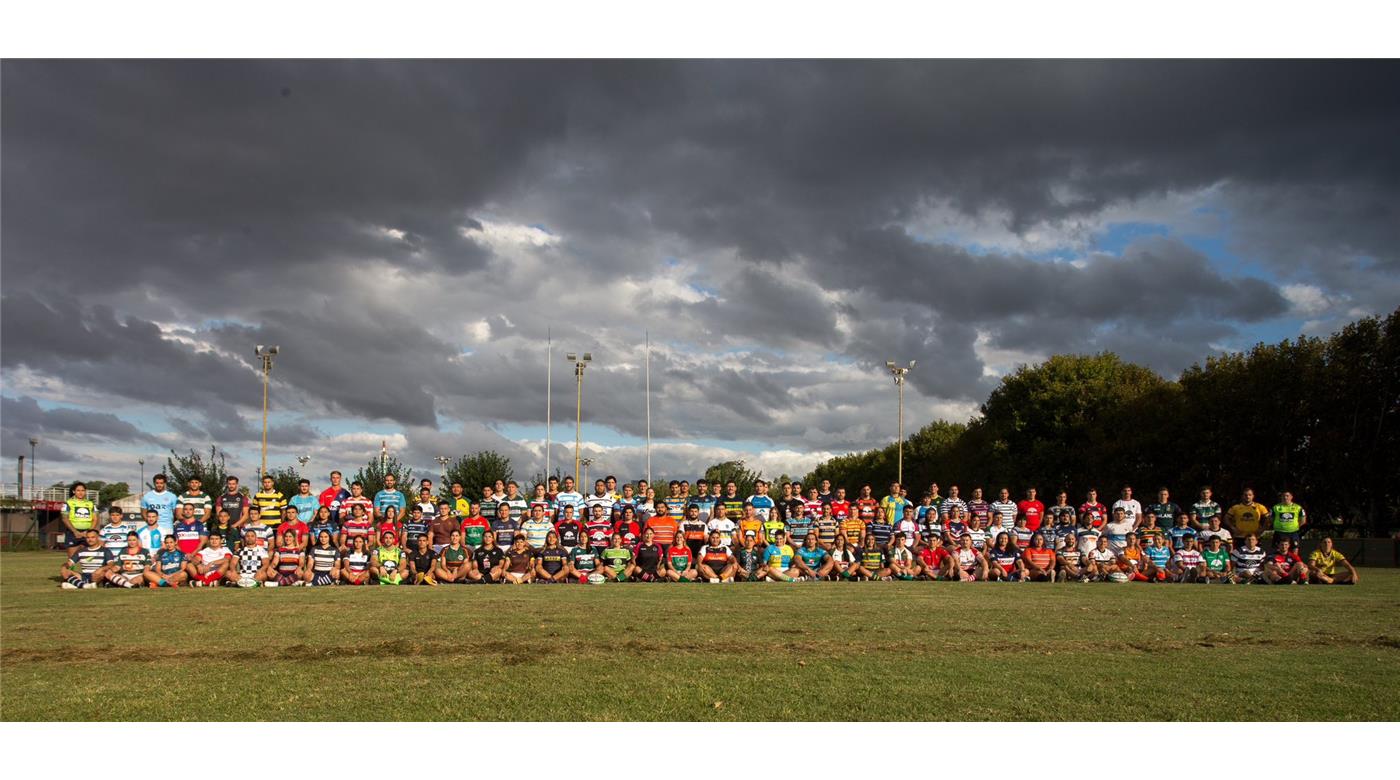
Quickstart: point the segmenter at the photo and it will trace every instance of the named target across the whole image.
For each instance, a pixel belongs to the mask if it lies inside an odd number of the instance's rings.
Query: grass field
[[[51,553],[6,553],[0,557],[0,712],[5,720],[57,719],[328,720],[357,719],[910,720],[977,719],[1128,720],[1400,720],[1400,570],[1364,570],[1360,587],[1250,587],[1088,584],[822,583],[711,586],[645,585],[238,590],[60,591],[53,578],[61,558]]]

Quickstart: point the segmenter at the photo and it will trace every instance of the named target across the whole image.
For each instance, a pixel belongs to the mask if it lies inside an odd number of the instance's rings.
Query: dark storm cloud
[[[4,456],[12,456],[26,452],[28,436],[57,434],[91,440],[126,441],[155,441],[152,436],[114,414],[65,408],[42,409],[36,399],[26,396],[15,398],[0,396],[0,417],[6,430],[14,432],[15,439],[24,439],[24,451],[5,449]],[[7,445],[11,442],[7,435]]]
[[[1042,352],[1112,348],[1169,373],[1201,357],[1210,344],[1289,310],[1276,283],[1225,272],[1176,239],[1139,240],[1118,256],[1086,254],[1078,265],[1045,262],[1005,250],[977,254],[911,228],[934,201],[967,215],[1002,214],[1012,235],[1097,219],[1106,208],[1211,187],[1231,223],[1230,245],[1252,265],[1319,286],[1335,306],[1321,317],[1377,308],[1396,290],[1400,65],[1388,62],[21,62],[4,63],[0,254],[5,267],[0,363],[108,396],[188,410],[172,417],[178,432],[240,440],[253,428],[246,412],[260,403],[251,344],[279,343],[289,356],[273,373],[278,405],[302,416],[285,441],[318,438],[317,414],[391,421],[412,431],[417,456],[447,443],[427,436],[448,417],[482,442],[481,422],[538,423],[544,402],[542,351],[533,346],[549,325],[573,347],[592,344],[612,362],[591,369],[585,418],[634,435],[642,430],[637,345],[642,328],[665,329],[700,354],[752,348],[745,360],[699,367],[658,357],[663,428],[695,436],[849,443],[864,424],[857,391],[819,376],[772,368],[769,355],[810,365],[833,353],[876,373],[887,356],[931,366],[910,384],[932,398],[976,400],[988,389],[981,349]],[[658,292],[621,305],[596,293],[621,278],[645,290],[669,256],[708,297]],[[527,267],[491,232],[493,221],[541,225],[562,241],[532,250],[540,265]],[[782,415],[811,409],[801,425]]]

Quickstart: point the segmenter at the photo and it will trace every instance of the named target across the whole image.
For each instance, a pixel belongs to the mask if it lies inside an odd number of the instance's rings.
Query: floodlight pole
[[[897,467],[897,480],[903,488],[902,467],[903,427],[902,407],[903,403],[903,387],[905,380],[905,376],[915,365],[917,361],[911,360],[908,366],[900,367],[893,361],[887,361],[886,366],[893,378],[897,387],[898,399],[898,427],[897,450],[898,454]]]
[[[576,382],[576,425],[575,466],[574,475],[576,486],[580,485],[581,435],[581,410],[582,384],[585,366],[593,359],[591,353],[584,353],[580,355],[571,352],[566,354],[566,359],[574,363]]]
[[[265,476],[267,472],[268,399],[270,376],[274,356],[280,351],[278,346],[269,346],[257,345],[254,350],[261,363],[263,392],[262,415],[261,466],[259,477]]]

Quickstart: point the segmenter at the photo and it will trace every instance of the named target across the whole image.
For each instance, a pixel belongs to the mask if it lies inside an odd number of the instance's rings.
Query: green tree
[[[108,483],[100,480],[87,481],[88,496],[100,507],[105,507],[120,499],[131,495],[130,486],[125,482]]]
[[[299,493],[299,484],[301,477],[296,468],[289,466],[284,466],[267,471],[267,475],[273,479],[275,489],[281,492],[288,498]],[[257,489],[262,489],[260,484]]]
[[[463,455],[447,465],[447,477],[441,487],[440,495],[446,498],[450,493],[450,487],[453,482],[460,482],[463,486],[465,494],[474,500],[480,497],[483,486],[494,484],[495,480],[510,481],[513,477],[513,470],[510,459],[494,451],[487,450],[471,455]]]
[[[723,484],[732,481],[736,482],[738,494],[746,497],[754,493],[754,484],[762,478],[761,472],[748,469],[744,460],[735,460],[716,463],[707,468],[704,476],[711,483],[718,481]]]
[[[402,493],[406,485],[410,489],[416,489],[412,482],[413,476],[412,470],[396,458],[389,455],[382,463],[379,457],[374,457],[358,470],[351,482],[358,481],[363,485],[365,495],[371,497],[384,488],[386,475],[393,474],[396,479],[396,488]],[[406,505],[410,503],[408,494],[404,493]]]
[[[200,478],[203,491],[215,494],[222,491],[227,475],[225,455],[211,444],[207,458],[192,448],[187,455],[182,455],[172,449],[168,458],[165,471],[170,489],[177,493],[183,492],[187,487],[189,478]]]

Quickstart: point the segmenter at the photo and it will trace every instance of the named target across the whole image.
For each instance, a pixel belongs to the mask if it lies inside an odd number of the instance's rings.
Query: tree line
[[[1091,486],[1112,497],[1127,483],[1146,499],[1165,485],[1177,500],[1193,499],[1200,486],[1211,485],[1222,504],[1233,501],[1248,486],[1267,504],[1282,490],[1290,490],[1314,519],[1349,526],[1362,533],[1385,535],[1400,527],[1400,347],[1400,308],[1383,318],[1362,319],[1325,338],[1302,337],[1208,358],[1170,380],[1108,352],[1094,355],[1059,355],[1006,376],[981,407],[979,416],[965,423],[932,422],[905,440],[904,477],[915,500],[931,482],[961,485],[965,497],[979,484],[992,496],[1003,485],[1018,493],[1034,485],[1044,496],[1066,488],[1076,500]],[[837,485],[888,485],[896,471],[897,448],[893,445],[825,460],[803,479],[805,486],[827,478]]]

